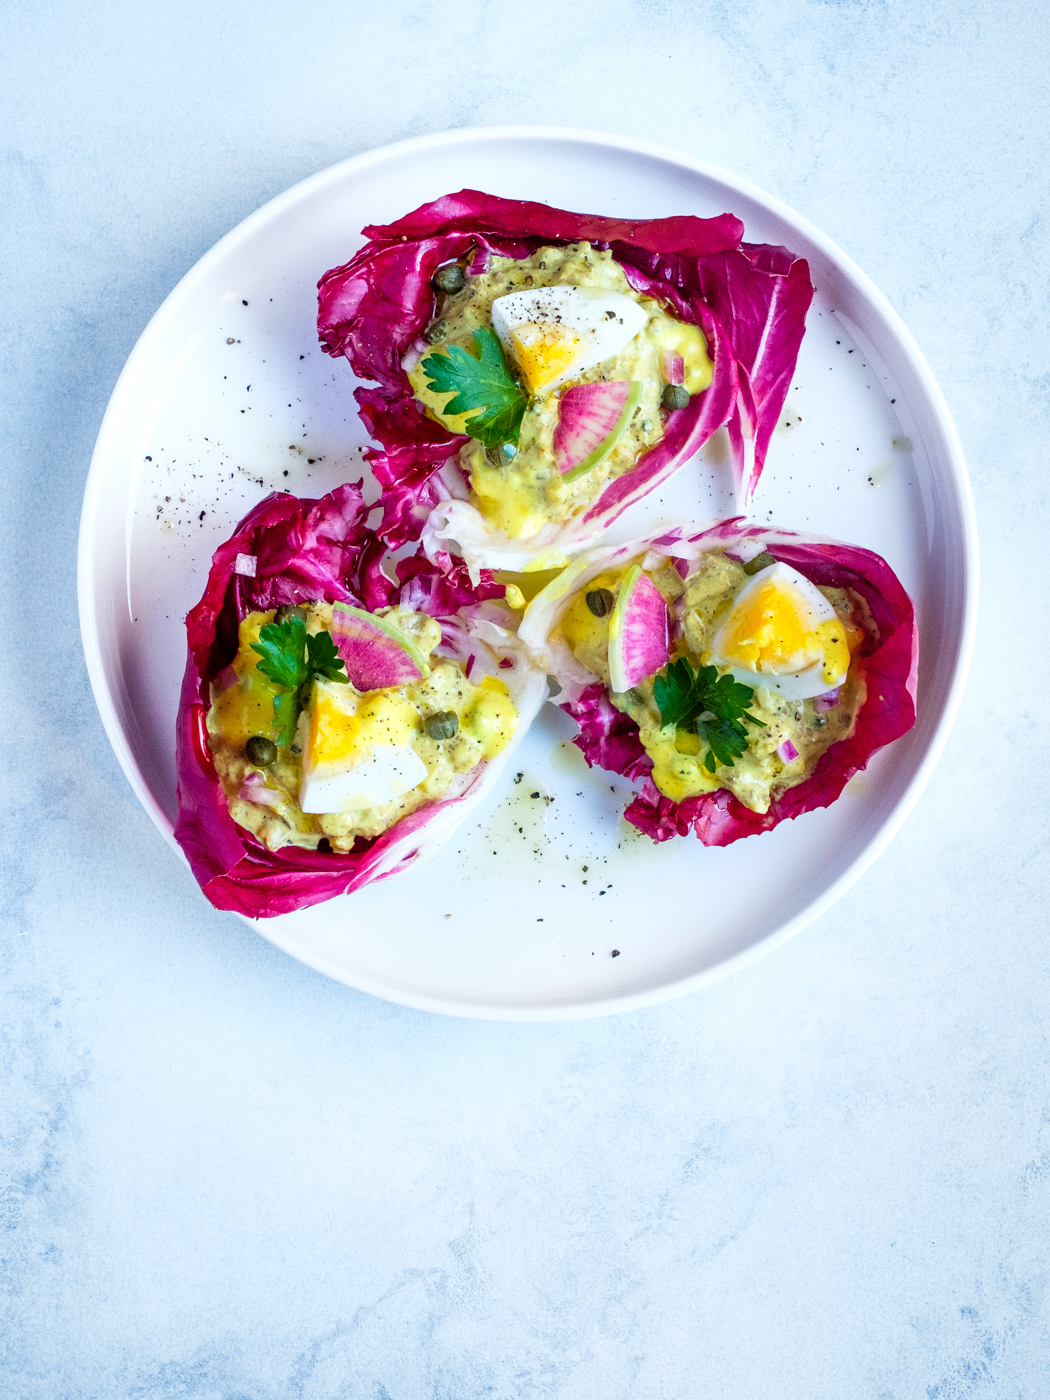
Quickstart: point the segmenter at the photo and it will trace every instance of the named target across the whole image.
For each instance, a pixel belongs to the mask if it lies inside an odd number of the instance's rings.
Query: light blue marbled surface
[[[0,1395],[158,1400],[406,1400],[538,1396],[580,1400],[1039,1397],[1050,1394],[1050,1144],[1047,754],[1048,167],[1050,26],[1042,4],[863,2],[496,4],[77,4],[61,1],[6,10],[0,122],[3,150],[3,563],[6,630],[0,1147]],[[86,682],[75,609],[75,541],[89,454],[115,377],[150,315],[184,271],[228,228],[286,186],[342,157],[422,131],[510,120],[603,128],[679,146],[748,177],[800,210],[847,250],[885,291],[918,338],[946,394],[971,465],[984,549],[982,618],[971,682],[942,764],[898,839],[846,899],[798,938],[748,971],[674,1004],[605,1021],[532,1026],[469,1023],[409,1012],[324,981],[204,903],[135,800],[106,742]]]

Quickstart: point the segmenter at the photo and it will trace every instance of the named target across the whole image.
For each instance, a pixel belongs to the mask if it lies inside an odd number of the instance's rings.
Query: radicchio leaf
[[[820,537],[767,528],[734,518],[698,531],[683,526],[665,530],[659,536],[609,548],[592,550],[573,563],[572,589],[558,591],[557,580],[527,610],[519,633],[540,662],[546,664],[570,695],[561,705],[581,726],[575,741],[589,764],[643,782],[641,793],[626,807],[625,818],[658,842],[693,831],[705,845],[726,845],[745,836],[771,830],[782,821],[833,803],[853,774],[863,770],[874,753],[914,726],[918,657],[918,641],[913,605],[889,565],[872,551]],[[778,796],[764,815],[751,812],[725,788],[676,803],[660,794],[651,780],[652,763],[640,742],[636,723],[612,707],[600,682],[583,688],[563,645],[557,646],[551,630],[576,593],[602,570],[648,554],[692,561],[714,547],[749,557],[765,549],[818,585],[845,587],[863,599],[870,631],[853,659],[863,672],[867,690],[852,735],[829,747],[808,779]]]
[[[601,682],[587,687],[576,701],[567,702],[561,707],[580,724],[581,733],[574,741],[586,758],[589,766],[597,766],[630,779],[649,776],[653,765],[640,740],[637,723],[612,706]]]
[[[579,548],[662,482],[698,450],[718,427],[728,426],[741,504],[753,493],[790,382],[812,293],[807,263],[781,247],[742,243],[743,224],[731,213],[707,220],[688,215],[635,221],[579,214],[465,189],[424,205],[391,225],[365,227],[368,243],[346,264],[326,272],[319,284],[318,334],[325,352],[348,359],[359,378],[376,383],[354,391],[365,425],[383,448],[365,453],[384,490],[382,536],[392,547],[419,537],[431,511],[443,501],[467,496],[465,479],[454,459],[465,440],[424,415],[402,365],[418,355],[419,338],[436,309],[430,277],[443,263],[470,259],[468,273],[483,270],[491,253],[523,259],[540,247],[587,240],[613,254],[633,287],[664,302],[676,316],[703,328],[713,362],[712,385],[667,419],[664,439],[628,473],[609,481],[577,522],[547,532],[542,547]]]
[[[442,624],[442,653],[454,657],[469,646],[476,681],[479,665],[514,684],[522,732],[547,697],[546,677],[531,665],[507,624],[517,620],[493,601],[505,593],[486,573],[474,589],[462,564],[449,562],[448,571],[422,557],[400,560],[395,580],[381,567],[385,549],[367,525],[368,506],[358,485],[343,485],[320,500],[302,500],[287,494],[273,494],[253,509],[215,553],[204,595],[187,617],[189,651],[177,719],[178,814],[175,834],[203,891],[214,906],[252,917],[270,917],[312,905],[397,873],[444,840],[500,768],[500,760],[482,764],[456,782],[443,799],[423,805],[376,839],[359,838],[350,854],[329,853],[289,846],[271,853],[233,820],[208,747],[205,721],[212,680],[222,677],[237,651],[239,622],[248,612],[323,598],[370,610],[399,603],[434,616]],[[245,800],[269,802],[264,782],[247,781]],[[254,577],[237,571],[237,558],[248,554],[257,559]],[[500,659],[513,656],[514,669],[500,672]]]

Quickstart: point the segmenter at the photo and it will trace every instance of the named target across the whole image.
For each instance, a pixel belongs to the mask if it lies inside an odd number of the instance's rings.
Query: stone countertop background
[[[288,3],[18,4],[5,12],[0,111],[4,395],[0,407],[8,739],[3,777],[0,1149],[0,1393],[15,1400],[398,1400],[548,1397],[564,1400],[1041,1397],[1050,1373],[1050,1169],[1047,634],[1048,575],[1050,18],[1040,3],[861,0],[420,4]],[[943,760],[901,834],[845,899],[797,938],[743,973],[669,1005],[605,1020],[539,1026],[472,1023],[407,1011],[327,982],[204,902],[133,796],[104,737],[83,668],[74,592],[77,525],[90,453],[113,383],[144,325],[179,277],[232,225],[299,178],[378,144],[446,127],[506,123],[578,125],[654,140],[712,160],[778,195],[837,241],[881,287],[914,333],[945,393],[970,463],[982,542],[982,611],[971,681]]]

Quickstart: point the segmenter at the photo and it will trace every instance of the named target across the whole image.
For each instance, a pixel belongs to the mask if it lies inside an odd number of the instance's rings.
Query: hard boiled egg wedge
[[[711,660],[718,666],[730,668],[734,678],[745,685],[775,691],[790,701],[811,698],[840,686],[848,673],[850,657],[845,628],[831,605],[815,585],[790,566],[778,562],[757,573],[737,595],[714,636],[711,647]]]
[[[547,392],[618,354],[646,326],[647,314],[638,303],[619,293],[588,287],[558,285],[512,293],[495,299],[491,308],[493,328],[505,351],[517,364],[530,394]]]
[[[298,802],[305,813],[346,813],[382,805],[402,796],[427,778],[427,767],[410,744],[419,724],[418,711],[394,690],[358,694],[349,685],[315,681],[308,708],[304,713],[303,773]]]

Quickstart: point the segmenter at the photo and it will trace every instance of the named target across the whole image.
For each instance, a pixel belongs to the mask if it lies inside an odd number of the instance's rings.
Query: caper
[[[747,575],[752,576],[776,563],[775,559],[769,552],[764,551],[759,554],[749,561],[743,564],[744,571]]]
[[[611,611],[614,605],[614,596],[610,590],[603,588],[587,591],[585,600],[588,608],[595,617],[602,617]]]
[[[687,407],[690,400],[690,395],[683,385],[676,385],[668,384],[663,389],[661,400],[664,407],[669,410],[675,410]]]
[[[246,746],[246,753],[249,760],[258,767],[267,767],[276,761],[278,753],[276,744],[269,738],[259,735],[254,735],[248,739]]]
[[[456,737],[459,727],[459,720],[454,711],[432,713],[424,721],[424,730],[429,738],[439,741],[452,739]]]
[[[485,449],[485,457],[488,464],[493,468],[498,470],[507,466],[517,454],[517,449],[515,445],[506,442],[502,442],[495,447],[489,447]]]
[[[445,294],[449,295],[459,292],[465,286],[466,278],[463,268],[456,263],[439,268],[431,279],[434,289]]]
[[[279,624],[284,622],[293,616],[297,616],[305,622],[306,620],[306,613],[304,607],[293,605],[281,605],[276,610],[274,616],[274,622]]]
[[[445,319],[439,319],[431,324],[424,333],[424,339],[430,344],[437,344],[444,340],[447,329],[447,325]]]

